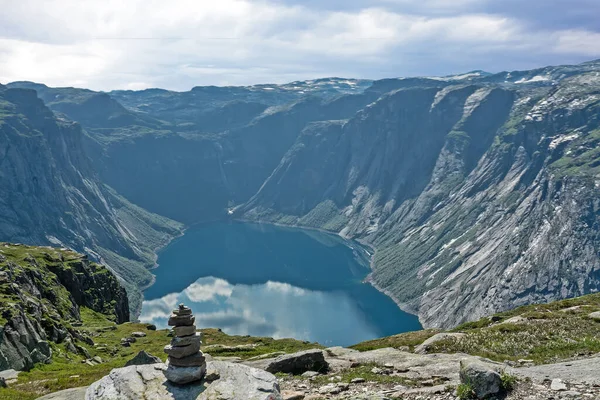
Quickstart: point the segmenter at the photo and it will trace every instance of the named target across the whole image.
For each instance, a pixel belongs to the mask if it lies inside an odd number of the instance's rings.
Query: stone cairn
[[[174,334],[170,345],[165,346],[164,350],[168,355],[167,369],[164,372],[166,378],[170,381],[177,384],[185,384],[200,380],[204,377],[206,370],[206,363],[204,355],[200,350],[201,340],[201,333],[196,333],[195,319],[190,308],[186,307],[184,304],[180,304],[177,310],[174,310],[169,319],[168,325],[173,327]]]

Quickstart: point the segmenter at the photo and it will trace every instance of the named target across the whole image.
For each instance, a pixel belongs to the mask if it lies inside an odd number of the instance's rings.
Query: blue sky
[[[0,0],[0,82],[31,80],[54,86],[76,86],[102,90],[159,87],[176,90],[187,90],[196,85],[242,85],[260,83],[278,83],[329,76],[336,76],[377,79],[385,77],[443,75],[482,69],[492,72],[531,68],[554,64],[576,63],[600,58],[600,0],[303,0],[35,0]]]

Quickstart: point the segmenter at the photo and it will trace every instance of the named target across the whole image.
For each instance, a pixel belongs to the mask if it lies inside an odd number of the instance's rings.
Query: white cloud
[[[205,280],[200,280],[194,283],[184,290],[185,295],[187,295],[190,300],[194,302],[214,301],[218,296],[225,297],[229,297],[233,290],[233,286],[223,279],[203,279]]]
[[[509,69],[514,65],[505,65],[512,59],[531,62],[542,55],[559,59],[565,54],[583,57],[599,56],[598,33],[577,29],[563,32],[531,31],[517,19],[504,15],[483,13],[474,0],[423,0],[416,7],[406,0],[389,0],[379,3],[382,7],[365,6],[350,10],[329,10],[271,1],[229,0],[180,0],[173,2],[158,0],[85,0],[0,0],[3,12],[0,17],[0,81],[33,80],[55,86],[75,85],[104,90],[155,87],[186,90],[195,85],[278,82],[327,76],[380,77],[420,73],[426,75],[455,72],[467,63],[473,68]]]
[[[579,54],[587,55],[590,57],[598,57],[600,54],[600,33],[596,32],[591,32],[583,30],[566,30],[558,33],[558,39],[556,42],[555,50],[560,53]]]

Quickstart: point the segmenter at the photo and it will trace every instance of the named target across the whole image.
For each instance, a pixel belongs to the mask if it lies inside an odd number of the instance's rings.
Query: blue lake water
[[[159,267],[152,272],[156,275],[156,283],[144,292],[145,297],[140,320],[165,328],[170,310],[181,302],[191,307],[195,314],[197,327],[217,327],[229,334],[294,338],[318,342],[328,346],[339,345],[346,346],[370,339],[420,329],[420,325],[416,317],[401,311],[391,299],[363,281],[369,272],[369,255],[363,247],[334,235],[310,230],[237,222],[218,222],[199,226],[191,229],[160,252],[158,259]]]

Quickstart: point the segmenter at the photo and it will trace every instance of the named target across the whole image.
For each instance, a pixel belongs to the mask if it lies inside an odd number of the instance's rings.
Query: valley
[[[375,248],[368,281],[390,296],[404,311],[417,315],[423,327],[447,328],[514,307],[581,295],[599,290],[600,281],[596,144],[599,129],[600,63],[595,62],[492,74],[482,72],[439,78],[402,78],[374,81],[331,78],[280,85],[233,87],[197,87],[187,92],[160,90],[98,92],[75,88],[53,88],[32,82],[15,82],[1,87],[2,179],[1,240],[40,245],[62,245],[81,251],[111,267],[127,288],[133,317],[141,313],[141,291],[153,283],[152,270],[156,264],[155,252],[183,233],[183,228],[218,221],[238,220],[320,229]]]

